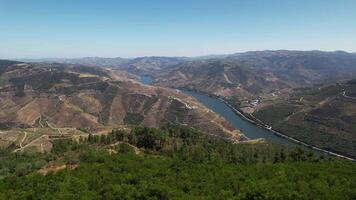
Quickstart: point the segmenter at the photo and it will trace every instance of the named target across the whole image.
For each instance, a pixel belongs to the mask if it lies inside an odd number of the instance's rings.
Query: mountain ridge
[[[198,60],[183,62],[171,68],[156,75],[155,84],[170,87],[186,87],[222,96],[229,96],[237,94],[241,96],[254,95],[261,93],[313,84],[339,81],[356,77],[356,56],[353,54],[342,52],[302,51],[286,51],[263,51],[234,54],[222,59],[218,59]]]

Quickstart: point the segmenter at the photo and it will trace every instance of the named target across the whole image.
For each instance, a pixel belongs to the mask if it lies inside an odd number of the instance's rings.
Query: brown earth
[[[1,70],[0,78],[8,80],[0,89],[0,129],[9,130],[16,128],[49,128],[57,131],[59,135],[62,128],[77,129],[84,129],[90,132],[96,132],[106,127],[135,126],[161,127],[182,124],[187,124],[200,130],[204,133],[234,140],[240,140],[240,132],[234,128],[222,118],[205,107],[194,99],[174,90],[160,87],[145,86],[127,76],[129,75],[99,68],[57,64],[31,64],[23,63],[10,65]],[[41,151],[45,151],[50,148],[45,134],[41,134],[40,138],[29,146]]]

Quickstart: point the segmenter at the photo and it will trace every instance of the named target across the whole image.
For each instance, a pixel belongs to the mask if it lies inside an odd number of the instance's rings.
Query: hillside
[[[310,144],[329,150],[356,158],[356,80],[329,85],[322,85],[315,87],[303,88],[295,89],[289,94],[271,101],[261,99],[260,107],[252,112],[253,116],[272,126],[274,130],[279,130],[285,134],[296,138]]]
[[[205,135],[192,128],[181,126],[163,130],[148,128],[134,128],[129,131],[115,130],[106,135],[83,138],[78,142],[67,140],[60,140],[54,143],[54,149],[49,154],[11,154],[5,150],[0,150],[0,199],[160,199],[294,199],[354,199],[356,195],[354,190],[355,180],[355,164],[350,161],[318,157],[299,148],[295,149],[288,149],[267,143],[251,144],[242,143],[234,144],[228,141]]]
[[[25,60],[39,62],[73,64],[107,67],[117,70],[122,70],[130,73],[142,75],[150,75],[155,77],[157,85],[172,87],[184,87],[198,90],[223,96],[228,96],[235,95],[243,97],[289,88],[319,83],[330,83],[341,80],[345,80],[356,77],[356,54],[339,51],[332,52],[314,51],[298,51],[278,50],[276,51],[255,51],[218,56],[184,57],[161,57],[157,56],[149,57],[125,58],[108,58],[94,57],[66,59],[45,59]]]
[[[221,96],[237,96],[243,98],[270,92],[313,84],[331,82],[353,78],[356,76],[356,58],[355,54],[343,52],[302,51],[291,51],[281,50],[279,51],[263,51],[240,53],[218,59],[196,60],[184,62],[178,64],[169,70],[163,71],[156,76],[155,84],[170,87],[183,87],[197,90]]]
[[[354,110],[356,106],[353,98],[349,97],[355,89],[351,82],[344,85],[322,86],[351,79],[356,77],[356,58],[355,54],[338,51],[334,52],[310,51],[262,51],[233,54],[219,59],[197,60],[181,63],[169,70],[163,71],[155,77],[154,85],[179,88],[187,88],[223,97],[233,106],[248,115],[252,114],[251,118],[262,121],[273,128],[308,144],[355,158],[356,154]],[[302,87],[313,87],[309,89],[295,89]],[[346,96],[341,94],[346,89]],[[313,85],[321,85],[319,89]]]
[[[142,75],[150,75],[152,76],[164,70],[170,69],[172,67],[177,64],[185,61],[189,59],[185,57],[137,57],[139,58],[130,59],[120,65],[117,66],[116,69],[127,71],[131,73]]]
[[[1,137],[5,135],[19,136],[14,138],[4,138],[7,140],[20,142],[24,131],[37,133],[32,129],[37,128],[52,129],[66,132],[68,130],[74,131],[78,129],[88,133],[97,132],[115,127],[130,126],[167,127],[178,124],[186,124],[210,134],[234,140],[240,140],[239,131],[235,130],[223,119],[193,99],[174,90],[150,86],[145,86],[135,81],[129,76],[112,71],[94,67],[87,67],[75,65],[51,64],[8,63],[8,61],[2,61],[0,77],[0,127],[3,131]],[[19,131],[15,134],[7,134],[15,130]],[[9,146],[12,142],[6,142]]]
[[[116,66],[127,61],[125,60],[127,59],[118,57],[114,58],[93,57],[92,57],[85,57],[81,58],[54,58],[34,59],[20,59],[20,61],[26,62],[49,63],[53,63],[72,64],[78,65],[95,66],[105,67],[108,66]]]

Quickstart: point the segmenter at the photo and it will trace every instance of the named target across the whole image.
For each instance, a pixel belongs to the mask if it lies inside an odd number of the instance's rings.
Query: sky
[[[77,0],[0,0],[0,58],[42,58],[65,57],[69,58],[93,56],[108,57],[167,56],[195,56],[241,52],[255,50],[275,50],[279,49],[300,50],[323,50],[327,51],[342,50],[356,53],[356,0],[173,0]]]

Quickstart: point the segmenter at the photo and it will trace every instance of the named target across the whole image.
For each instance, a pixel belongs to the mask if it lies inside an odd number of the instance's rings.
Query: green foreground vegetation
[[[57,140],[51,153],[45,154],[13,154],[8,150],[3,150],[0,159],[0,199],[145,199],[320,199],[356,199],[356,166],[354,162],[314,155],[300,148],[290,149],[269,143],[251,144],[233,144],[227,141],[204,135],[193,129],[186,127],[177,127],[161,130],[150,128],[134,128],[130,131],[114,130],[107,136],[90,136],[77,142],[69,140]],[[66,169],[56,172],[51,172],[46,175],[39,174],[35,171],[48,164],[59,160],[64,164],[79,166],[74,169]]]

